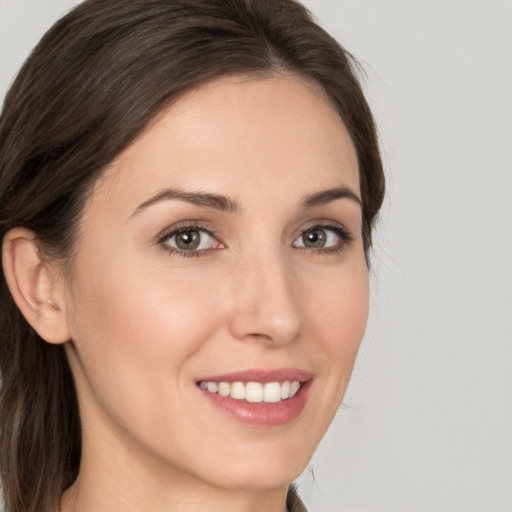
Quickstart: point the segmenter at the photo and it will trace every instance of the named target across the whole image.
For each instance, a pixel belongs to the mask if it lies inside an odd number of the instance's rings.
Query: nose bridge
[[[251,255],[241,258],[237,267],[232,288],[234,293],[233,302],[232,329],[236,337],[240,338],[265,341],[279,346],[293,340],[299,332],[302,318],[297,284],[292,266],[287,262],[282,250],[278,247],[267,248],[253,251]]]

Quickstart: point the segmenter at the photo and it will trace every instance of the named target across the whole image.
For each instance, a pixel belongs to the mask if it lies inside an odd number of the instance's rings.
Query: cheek
[[[124,272],[119,268],[99,282],[95,282],[94,275],[89,279],[80,293],[82,299],[80,316],[84,318],[83,328],[92,328],[91,338],[101,345],[102,349],[111,349],[122,353],[138,352],[143,359],[162,356],[161,351],[165,349],[168,354],[166,364],[179,364],[180,358],[174,357],[181,352],[194,352],[212,327],[207,321],[207,316],[214,317],[213,301],[210,296],[212,287],[198,279],[191,281],[184,276],[182,278],[170,269],[163,269],[150,273],[128,271]]]
[[[205,277],[197,274],[193,280],[165,265],[148,269],[132,261],[128,264],[118,257],[114,265],[89,265],[94,271],[81,273],[76,285],[77,302],[74,309],[72,330],[82,374],[96,401],[119,421],[125,420],[136,425],[141,419],[130,419],[135,403],[145,408],[147,415],[165,415],[164,403],[171,403],[172,388],[176,389],[189,373],[189,363],[211,335],[223,316],[212,305],[216,303],[212,295],[215,287],[205,283]]]
[[[343,393],[350,376],[357,353],[366,328],[369,305],[369,291],[368,274],[366,263],[362,260],[350,265],[342,266],[327,279],[324,279],[324,286],[315,292],[309,294],[308,307],[308,326],[311,331],[310,337],[313,341],[308,347],[310,356],[319,366],[320,374],[328,375],[335,386]]]

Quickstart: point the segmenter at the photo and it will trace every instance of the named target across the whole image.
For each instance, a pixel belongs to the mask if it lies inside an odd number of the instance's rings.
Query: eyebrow
[[[227,211],[233,213],[238,213],[241,209],[238,202],[222,195],[202,192],[188,192],[174,188],[167,188],[159,192],[138,206],[131,216],[133,216],[150,206],[163,201],[172,200],[181,200],[196,205],[210,208],[221,211]]]
[[[357,203],[362,207],[362,202],[358,195],[349,188],[345,186],[325,190],[313,194],[305,198],[302,202],[303,208],[307,209],[326,204],[335,200],[345,198],[351,199]]]
[[[133,217],[148,207],[157,203],[170,200],[181,200],[196,205],[232,213],[239,213],[242,209],[238,202],[223,195],[203,192],[189,192],[174,188],[167,188],[158,192],[153,196],[139,205],[135,210],[130,217]],[[308,209],[329,203],[339,199],[346,198],[351,199],[362,207],[362,202],[358,195],[349,188],[345,186],[339,187],[318,192],[308,196],[301,201],[301,205],[303,209]]]

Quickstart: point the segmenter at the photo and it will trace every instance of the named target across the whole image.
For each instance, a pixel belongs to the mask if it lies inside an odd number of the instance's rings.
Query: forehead
[[[337,186],[348,186],[359,195],[359,180],[357,158],[353,144],[340,116],[318,86],[295,77],[277,76],[270,78],[224,78],[203,85],[185,95],[173,105],[156,117],[149,127],[115,161],[98,184],[94,198],[100,194],[108,204],[122,210],[144,201],[151,194],[170,186],[181,187],[235,196],[240,204],[263,195],[275,194],[275,199],[284,200],[283,191],[288,190],[287,196],[306,194],[313,188],[322,189]]]

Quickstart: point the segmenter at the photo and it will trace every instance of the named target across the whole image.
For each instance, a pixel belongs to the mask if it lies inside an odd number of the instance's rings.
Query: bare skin
[[[39,331],[49,343],[64,343],[77,384],[83,429],[83,457],[77,482],[62,496],[61,512],[205,512],[284,512],[288,485],[303,471],[342,401],[366,324],[368,309],[368,276],[361,234],[362,219],[357,160],[354,147],[340,117],[316,87],[288,75],[262,79],[233,78],[218,80],[191,92],[163,114],[105,171],[84,211],[71,281],[64,275],[53,276],[47,293],[59,318],[54,327]],[[203,377],[255,369],[276,371],[286,367],[311,373],[307,399],[298,416],[280,425],[249,425],[217,408],[198,384]],[[194,235],[200,245],[184,245]]]

